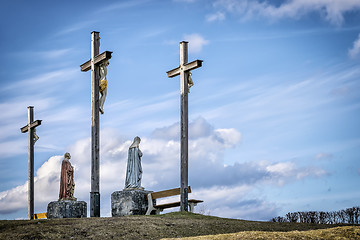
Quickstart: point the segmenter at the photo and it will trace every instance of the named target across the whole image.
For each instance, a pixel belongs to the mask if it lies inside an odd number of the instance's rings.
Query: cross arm
[[[106,60],[110,59],[112,56],[111,57],[112,52],[108,51],[106,51],[102,53],[96,56],[95,55],[94,63],[95,65],[98,64],[103,61]],[[91,69],[91,60],[88,60],[88,61],[81,65],[80,64],[81,70],[81,71],[85,72]]]
[[[168,77],[171,78],[179,75],[181,71],[181,70],[186,71],[190,71],[194,69],[198,68],[202,66],[202,60],[195,60],[195,61],[188,63],[183,66],[183,69],[181,69],[180,65],[179,67],[171,70],[167,72]]]
[[[29,127],[29,124],[21,128],[21,132],[23,133],[27,132],[29,128],[34,128],[40,125],[41,125],[42,120],[37,120],[33,122],[32,122]]]

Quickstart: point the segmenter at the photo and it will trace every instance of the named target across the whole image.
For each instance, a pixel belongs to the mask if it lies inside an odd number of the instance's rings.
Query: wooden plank
[[[169,208],[176,207],[180,206],[180,201],[176,202],[161,204],[154,206],[156,208],[164,209]],[[187,201],[190,203],[199,203],[203,202],[203,200],[199,200],[191,199]]]
[[[202,66],[202,62],[204,61],[201,60],[195,60],[195,61],[188,63],[184,65],[184,71],[189,71],[193,70]]]
[[[199,203],[203,202],[203,200],[199,200],[191,199],[187,201],[190,203]]]
[[[168,190],[167,190],[156,192],[151,193],[152,199],[164,198],[166,197],[175,196],[180,194],[180,188],[176,188]],[[191,189],[189,185],[189,193],[191,193]]]
[[[194,61],[184,65],[183,69],[181,70],[186,71],[190,71],[194,69],[198,68],[202,66],[202,60],[196,60]],[[182,68],[178,67],[167,72],[168,77],[171,78],[175,77],[176,76],[180,75],[181,69]]]
[[[168,77],[171,78],[179,75],[180,73],[180,67],[176,67],[178,68],[175,68],[167,72]]]
[[[30,128],[33,128],[38,126],[41,125],[42,120],[37,120],[35,121],[30,124]],[[21,128],[21,132],[24,133],[28,131],[28,125],[25,126]]]
[[[180,202],[179,201],[177,202],[168,203],[164,204],[157,205],[154,207],[158,208],[163,209],[169,208],[176,207],[180,206]]]
[[[102,61],[110,59],[112,56],[111,57],[112,52],[108,51],[106,51],[102,53],[96,56],[95,55],[94,62],[95,65],[101,63]],[[89,70],[91,70],[91,60],[88,60],[88,61],[81,65],[80,64],[81,70],[81,71],[85,72]]]
[[[28,130],[28,125],[25,126],[20,129],[22,133],[26,133]]]
[[[174,189],[166,190],[152,193],[152,195],[151,193],[152,199],[164,198],[165,197],[175,196],[180,194],[180,188],[176,188]]]

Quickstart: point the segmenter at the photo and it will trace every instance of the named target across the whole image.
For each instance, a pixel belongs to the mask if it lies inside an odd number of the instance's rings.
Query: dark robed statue
[[[71,156],[69,153],[64,153],[64,158],[62,162],[61,170],[60,183],[60,187],[59,200],[77,200],[74,196],[74,191],[75,185],[73,177],[74,170],[69,160],[70,160]]]
[[[125,189],[143,189],[141,190],[145,189],[141,187],[142,170],[141,161],[142,153],[140,149],[139,150],[139,145],[141,140],[138,136],[136,137],[135,137],[133,142],[128,151],[128,158],[126,176],[125,185]]]

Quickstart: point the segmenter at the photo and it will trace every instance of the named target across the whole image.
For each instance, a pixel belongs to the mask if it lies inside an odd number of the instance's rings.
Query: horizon
[[[143,176],[142,183],[146,190],[158,191],[178,187],[180,183],[180,77],[168,78],[166,72],[179,66],[179,42],[189,41],[189,62],[199,59],[204,61],[202,67],[191,72],[194,84],[189,95],[189,185],[193,188],[189,197],[205,200],[194,209],[210,211],[211,215],[222,217],[266,221],[289,212],[306,211],[330,211],[359,206],[360,191],[357,185],[360,179],[360,94],[360,1],[315,0],[311,2],[302,0],[277,1],[247,0],[180,0],[158,1],[150,0],[118,1],[112,0],[100,4],[94,1],[32,2],[20,0],[2,3],[1,30],[1,92],[2,120],[0,142],[0,219],[27,219],[28,136],[19,129],[27,124],[27,106],[34,106],[34,120],[40,119],[43,123],[36,129],[39,139],[35,145],[35,213],[46,212],[47,203],[58,199],[61,160],[65,152],[69,152],[74,169],[75,197],[89,205],[90,181],[91,92],[90,73],[80,72],[80,65],[90,59],[91,31],[100,31],[100,52],[113,51],[107,71],[108,89],[103,113],[100,117],[100,175],[101,217],[111,216],[110,194],[124,188],[128,148],[136,135],[141,138]]]

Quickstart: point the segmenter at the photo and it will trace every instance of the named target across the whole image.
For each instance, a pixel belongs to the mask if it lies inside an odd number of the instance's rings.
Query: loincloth
[[[100,92],[104,91],[107,87],[107,79],[106,78],[101,80],[100,79],[99,90]]]

